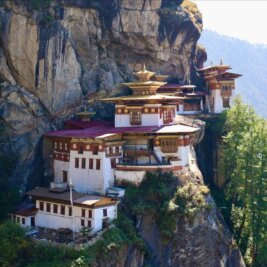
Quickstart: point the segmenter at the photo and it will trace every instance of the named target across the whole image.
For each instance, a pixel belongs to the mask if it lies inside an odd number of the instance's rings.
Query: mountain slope
[[[267,46],[261,45],[254,45],[242,40],[221,35],[215,32],[208,30],[204,30],[199,41],[199,44],[203,45],[206,49],[208,56],[207,65],[211,61],[215,64],[219,63],[222,58],[224,63],[232,66],[234,72],[244,75],[237,81],[237,93],[241,95],[244,101],[251,105],[256,109],[257,113],[267,118],[267,92],[266,88],[267,84]]]

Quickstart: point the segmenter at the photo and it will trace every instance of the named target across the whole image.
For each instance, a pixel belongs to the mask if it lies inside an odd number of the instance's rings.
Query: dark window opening
[[[46,211],[49,212],[50,212],[51,208],[51,207],[50,203],[46,203]]]
[[[68,211],[69,210],[68,214],[70,215],[68,216],[72,216],[72,207],[69,207]]]
[[[111,167],[112,169],[116,168],[116,159],[112,158],[111,161]]]
[[[22,218],[22,224],[25,225],[25,218]]]
[[[85,169],[86,165],[86,159],[84,158],[82,158],[82,163],[81,168],[84,169]]]
[[[88,217],[91,218],[92,218],[92,210],[89,210],[89,212]]]
[[[55,204],[53,206],[53,213],[56,213],[57,215],[58,211],[58,206],[59,205]]]
[[[94,145],[93,150],[93,155],[98,155],[98,145]]]
[[[79,168],[79,158],[75,158],[75,168]]]
[[[88,221],[88,227],[91,228],[92,226],[91,221]]]
[[[85,209],[82,209],[82,217],[85,217],[85,213],[86,213]]]
[[[67,183],[67,178],[68,174],[67,176],[68,172],[67,171],[63,171],[62,173],[63,179],[63,183]]]
[[[100,170],[101,166],[101,163],[100,159],[96,159],[96,170]]]
[[[65,215],[65,206],[63,205],[61,205],[61,207],[60,211],[61,215]]]
[[[103,217],[107,217],[107,209],[103,209]]]
[[[83,154],[83,145],[79,145],[78,149],[78,153],[81,154]]]
[[[81,219],[81,226],[84,227],[85,226],[85,222],[84,219]]]
[[[44,202],[40,202],[40,207],[39,207],[42,212],[44,209]]]
[[[93,159],[89,159],[89,169],[93,169]]]

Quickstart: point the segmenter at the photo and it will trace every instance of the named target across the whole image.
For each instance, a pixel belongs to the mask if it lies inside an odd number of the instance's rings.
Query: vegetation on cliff
[[[155,173],[147,172],[145,178],[139,187],[132,185],[127,185],[124,203],[129,210],[131,215],[137,216],[147,214],[149,214],[155,218],[156,223],[161,231],[163,239],[167,242],[172,236],[177,226],[177,222],[182,218],[192,221],[198,212],[204,212],[209,210],[209,205],[206,200],[206,197],[209,193],[209,189],[203,185],[196,185],[191,182],[184,184],[179,184],[178,179],[170,172],[164,173],[159,170]]]
[[[232,204],[230,212],[234,236],[240,249],[245,257],[248,266],[266,266],[267,262],[267,122],[262,118],[258,117],[253,109],[247,105],[243,104],[241,98],[236,98],[235,104],[227,113],[223,146],[220,162],[221,170],[226,180],[226,184],[224,188],[226,196]]]
[[[18,188],[11,181],[11,174],[14,167],[16,163],[15,157],[12,152],[13,151],[4,151],[2,148],[2,144],[5,140],[6,136],[4,136],[4,127],[0,122],[0,178],[0,221],[7,218],[7,216],[10,211],[18,202],[20,198]]]

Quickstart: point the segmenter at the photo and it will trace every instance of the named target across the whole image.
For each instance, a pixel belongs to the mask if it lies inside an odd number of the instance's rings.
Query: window
[[[82,162],[81,167],[83,169],[85,169],[86,165],[86,159],[84,158],[82,158]]]
[[[81,219],[81,226],[84,227],[85,226],[85,222],[84,219]]]
[[[141,111],[131,111],[130,114],[130,121],[131,125],[141,125]]]
[[[82,214],[81,217],[85,217],[85,213],[86,213],[85,209],[82,209],[81,214]]]
[[[44,209],[44,202],[40,202],[39,208],[42,212]]]
[[[67,183],[67,178],[68,174],[67,176],[68,172],[67,171],[63,171],[62,174],[63,179],[63,183]]]
[[[79,158],[75,158],[75,168],[79,168]]]
[[[163,121],[165,125],[165,123],[169,123],[173,122],[173,110],[169,109],[168,110],[164,110],[163,113]]]
[[[161,140],[161,148],[162,152],[167,153],[176,153],[178,148],[177,144],[177,140],[175,139],[165,139]]]
[[[88,227],[91,228],[92,226],[91,221],[88,221]]]
[[[89,169],[93,169],[93,159],[89,159]]]
[[[50,203],[46,203],[46,211],[49,212],[50,212],[51,208],[51,207]]]
[[[18,224],[19,222],[20,224],[20,217],[18,217],[16,219]]]
[[[63,205],[61,205],[60,211],[61,215],[65,215],[65,206]]]
[[[107,209],[103,209],[103,217],[107,217]]]
[[[88,217],[91,218],[92,218],[92,210],[89,210],[89,212]]]
[[[109,154],[113,154],[113,147],[109,147],[108,150]]]
[[[100,164],[101,165],[100,159],[96,159],[96,170],[100,170],[100,166],[101,168]]]
[[[116,168],[116,160],[117,159],[113,158],[111,160],[111,167],[112,169]]]
[[[69,216],[72,216],[72,207],[68,207],[68,212]]]
[[[118,153],[119,155],[119,150],[120,152],[119,147],[114,148],[117,150],[115,150],[117,155]]]
[[[93,155],[98,155],[98,145],[94,145],[93,150]]]
[[[230,107],[230,103],[229,98],[223,98],[223,108],[229,108]]]
[[[22,224],[25,225],[25,218],[22,218]]]
[[[230,89],[230,87],[226,85],[222,85],[222,91],[226,91]]]
[[[55,204],[53,206],[53,213],[56,213],[57,215],[58,211],[58,206],[59,205]]]
[[[79,145],[78,149],[78,153],[81,154],[83,154],[83,145]]]

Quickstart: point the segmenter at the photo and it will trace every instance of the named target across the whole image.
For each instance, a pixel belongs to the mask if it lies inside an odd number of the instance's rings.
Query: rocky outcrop
[[[238,247],[235,244],[222,217],[218,212],[213,200],[209,196],[208,201],[212,208],[211,212],[198,214],[195,218],[193,223],[189,223],[186,219],[182,219],[178,220],[176,229],[170,241],[166,242],[162,237],[161,233],[152,216],[146,215],[141,217],[139,223],[139,233],[149,246],[151,256],[149,262],[152,266],[173,267],[177,266],[190,267],[194,266],[205,267],[246,267]]]
[[[40,157],[41,139],[44,133],[52,129],[60,127],[62,120],[71,116],[75,110],[89,99],[90,105],[95,107],[98,114],[110,119],[112,106],[104,106],[95,100],[104,96],[119,93],[125,89],[117,87],[121,82],[132,80],[132,71],[145,62],[150,70],[168,74],[181,81],[197,80],[195,69],[196,63],[196,43],[200,35],[202,24],[201,15],[195,5],[188,1],[164,0],[112,0],[108,1],[102,0],[83,1],[75,0],[54,1],[48,9],[36,11],[31,9],[26,1],[19,0],[7,1],[0,10],[0,76],[1,96],[0,105],[1,123],[6,127],[6,135],[1,137],[6,141],[2,149],[13,150],[17,155],[18,161],[14,176],[21,187],[24,188],[39,184],[42,166]],[[30,186],[27,181],[33,182]]]

